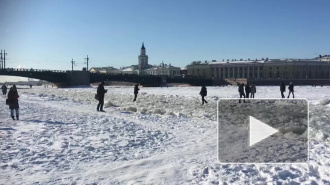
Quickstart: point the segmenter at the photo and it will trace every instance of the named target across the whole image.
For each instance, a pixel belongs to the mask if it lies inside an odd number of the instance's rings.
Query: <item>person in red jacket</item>
[[[19,107],[18,100],[19,96],[16,88],[16,85],[13,85],[13,87],[11,87],[9,92],[8,93],[8,103],[12,119],[15,120],[14,115],[14,109],[16,114],[16,119],[19,120]]]

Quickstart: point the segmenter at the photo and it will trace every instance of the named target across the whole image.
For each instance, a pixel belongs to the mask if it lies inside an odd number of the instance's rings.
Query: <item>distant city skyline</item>
[[[138,1],[133,0],[117,1],[72,1],[62,0],[54,1],[32,0],[28,1],[10,0],[1,0],[0,5],[2,9],[0,16],[1,21],[0,36],[0,49],[5,49],[7,53],[7,67],[18,67],[46,69],[71,70],[71,59],[77,62],[74,69],[79,70],[86,66],[85,59],[88,54],[90,59],[89,67],[112,66],[118,68],[125,66],[136,64],[142,41],[148,50],[149,64],[170,63],[179,67],[184,67],[194,61],[233,59],[278,58],[311,58],[330,53],[328,48],[330,29],[330,25],[326,24],[330,16],[329,8],[330,2],[325,0],[313,1],[306,0],[278,1],[217,1],[213,0],[205,1],[184,0],[180,1],[151,1],[146,0]]]

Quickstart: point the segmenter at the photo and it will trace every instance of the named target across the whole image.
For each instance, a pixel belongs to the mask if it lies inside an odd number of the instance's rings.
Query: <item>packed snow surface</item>
[[[237,87],[208,87],[208,95],[206,99],[209,103],[202,106],[199,94],[200,87],[141,88],[137,101],[133,103],[133,87],[105,87],[109,90],[105,97],[105,113],[96,111],[97,101],[93,98],[97,87],[85,88],[68,88],[64,89],[37,87],[30,89],[22,86],[18,88],[21,117],[19,121],[11,120],[8,107],[4,104],[5,96],[0,95],[0,101],[4,103],[0,107],[0,184],[330,184],[330,149],[329,145],[330,123],[330,87],[296,86],[295,91],[296,98],[307,98],[310,102],[310,127],[309,164],[220,164],[217,160],[217,101],[221,98],[238,98]],[[279,87],[257,87],[256,98],[280,98]],[[231,137],[235,140],[235,132]]]

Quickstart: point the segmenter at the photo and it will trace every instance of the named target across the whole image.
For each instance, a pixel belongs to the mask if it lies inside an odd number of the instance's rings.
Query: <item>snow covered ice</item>
[[[278,165],[272,164],[220,164],[217,160],[217,101],[221,98],[238,98],[237,87],[208,87],[208,95],[206,99],[209,103],[203,106],[199,95],[200,87],[141,88],[137,101],[133,103],[133,87],[118,87],[112,86],[107,88],[108,92],[105,97],[105,113],[97,112],[96,107],[97,103],[94,98],[96,87],[90,88],[70,88],[64,89],[37,87],[30,89],[23,87],[18,87],[21,119],[16,121],[11,120],[8,107],[3,103],[0,109],[0,184],[330,184],[330,149],[329,145],[330,123],[330,87],[321,87],[299,86],[295,87],[295,95],[299,98],[307,98],[310,102],[310,133],[309,164]],[[258,87],[256,98],[280,98],[279,87]],[[282,130],[290,137],[291,130]],[[5,102],[5,97],[0,95],[0,101]],[[234,132],[231,139],[236,139]]]

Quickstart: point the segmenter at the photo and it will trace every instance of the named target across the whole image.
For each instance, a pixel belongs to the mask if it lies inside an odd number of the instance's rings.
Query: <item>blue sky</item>
[[[102,1],[96,0],[83,1],[63,0],[0,0],[0,8],[0,49],[6,49],[7,54],[7,67],[14,67],[22,66],[29,68],[71,70],[71,58],[77,62],[75,69],[80,69],[85,66],[84,59],[88,53],[90,60],[90,67],[107,66],[118,67],[137,64],[141,43],[145,43],[150,64],[158,64],[162,61],[176,66],[183,67],[195,60],[210,60],[260,58],[264,57],[275,58],[312,58],[322,54],[330,54],[329,48],[330,38],[330,10],[330,0],[251,0],[247,1],[227,0],[119,0],[115,1],[109,0]]]

